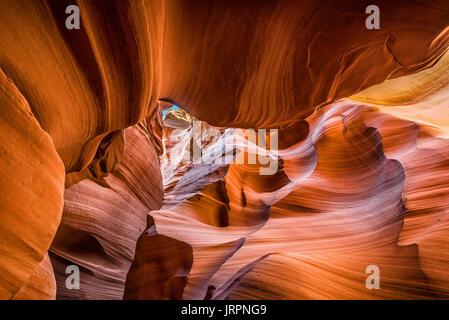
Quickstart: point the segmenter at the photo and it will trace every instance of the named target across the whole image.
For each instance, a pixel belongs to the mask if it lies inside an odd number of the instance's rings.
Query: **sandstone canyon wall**
[[[1,0],[0,5],[0,225],[0,299],[449,299],[449,207],[449,4],[446,0],[426,1],[376,1],[381,17],[380,29],[365,28],[367,1],[264,0],[260,1],[104,0]],[[381,290],[366,289],[366,266],[375,265],[381,270]],[[67,6],[77,5],[81,18],[79,30],[66,28]],[[80,286],[76,290],[66,287],[68,265],[80,268]],[[216,162],[185,161],[195,149]],[[265,176],[266,162],[248,163],[252,156],[275,165],[275,171]],[[253,129],[266,129],[256,142],[250,139]],[[269,148],[276,137],[277,150]],[[173,104],[182,108],[178,111],[170,110]],[[230,162],[216,160],[231,156]]]

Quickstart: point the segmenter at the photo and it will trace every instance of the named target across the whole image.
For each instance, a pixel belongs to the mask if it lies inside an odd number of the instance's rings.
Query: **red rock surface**
[[[368,30],[365,25],[367,1],[302,1],[56,0],[0,0],[0,76],[0,299],[404,299],[449,297],[448,211],[449,159],[448,122],[449,72],[449,5],[447,1],[376,1],[380,11],[380,30]],[[222,157],[222,144],[236,142],[230,153],[237,158],[233,163],[187,163],[181,159],[193,152],[192,137],[205,156]],[[237,128],[278,129],[279,152],[247,142],[250,131]],[[267,156],[278,168],[270,175],[260,175],[261,164],[238,163],[256,154]],[[80,30],[65,28],[66,6],[77,3],[82,17]],[[377,265],[381,271],[381,290],[368,290],[365,286],[367,265]],[[80,267],[80,288],[72,291],[65,286],[67,265]],[[212,130],[221,135],[197,140]],[[183,108],[178,112],[168,111],[173,104]],[[195,120],[202,125],[199,132],[194,131]],[[264,135],[269,142],[275,136]],[[168,112],[163,122],[162,111]]]

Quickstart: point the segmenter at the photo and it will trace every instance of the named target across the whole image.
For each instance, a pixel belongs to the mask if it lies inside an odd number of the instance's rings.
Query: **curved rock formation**
[[[376,1],[380,11],[380,29],[365,28],[367,1],[286,1],[75,0],[6,0],[0,2],[0,56],[0,274],[0,299],[396,299],[449,298],[447,217],[449,145],[448,137],[449,57],[449,5],[446,0],[426,1]],[[66,28],[67,6],[77,4],[81,17],[79,30]],[[374,265],[380,269],[381,289],[368,290],[366,267]],[[80,271],[80,288],[67,288],[67,266],[76,265]],[[178,111],[168,110],[173,104],[182,108]]]
[[[60,222],[64,188],[64,168],[50,137],[41,127],[33,114],[27,101],[14,84],[5,74],[0,72],[0,102],[1,106],[0,127],[2,138],[0,150],[1,156],[0,166],[1,172],[0,213],[0,250],[1,254],[0,265],[1,274],[0,279],[0,298],[9,299],[17,294],[23,298],[27,291],[32,297],[36,295],[31,288],[40,280],[33,280],[29,277],[39,278],[39,272],[48,271],[48,263],[42,262],[51,243]],[[41,290],[43,295],[54,296],[53,287],[45,285]],[[25,285],[31,286],[30,290],[20,289]]]
[[[162,179],[159,167],[157,135],[149,132],[156,133],[159,122],[152,118],[161,118],[161,113],[156,113],[138,124],[123,131],[125,141],[123,155],[120,164],[106,178],[86,179],[66,189],[64,196],[64,207],[62,220],[51,247],[52,258],[58,283],[58,298],[82,299],[122,299],[126,275],[130,267],[135,251],[136,242],[140,234],[145,230],[148,213],[162,205]],[[65,268],[73,264],[81,267],[79,290],[68,290],[65,286],[66,277]]]

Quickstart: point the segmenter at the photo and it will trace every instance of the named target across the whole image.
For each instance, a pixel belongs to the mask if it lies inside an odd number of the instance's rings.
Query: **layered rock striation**
[[[376,1],[380,11],[380,29],[365,28],[367,1],[276,1],[80,0],[0,1],[0,72],[0,299],[401,299],[448,298],[448,170],[449,153],[447,104],[449,93],[449,4],[445,1]],[[381,290],[366,289],[366,266],[376,265],[381,273]],[[76,3],[81,17],[79,30],[66,28],[66,7]],[[80,270],[80,289],[67,288],[67,267],[75,264]],[[178,111],[168,110],[173,104],[182,108]]]

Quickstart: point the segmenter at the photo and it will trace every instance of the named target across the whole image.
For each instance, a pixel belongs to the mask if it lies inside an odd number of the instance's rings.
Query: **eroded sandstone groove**
[[[370,30],[365,27],[367,1],[292,1],[66,0],[0,0],[0,167],[0,299],[341,299],[449,298],[447,215],[449,146],[448,137],[449,57],[449,5],[447,1],[375,1],[381,12],[381,29]],[[229,141],[236,141],[232,156],[248,158],[261,152],[277,165],[272,175],[260,175],[261,163],[187,163],[182,159],[195,148],[212,157]],[[278,150],[271,154],[266,145],[247,141],[251,129],[277,129]],[[382,290],[367,290],[365,267],[376,264],[382,271]],[[76,3],[81,13],[80,29],[67,30],[65,8]],[[75,264],[80,270],[80,289],[66,288],[66,266]],[[209,129],[219,133],[219,139],[202,138]],[[182,108],[178,112],[170,111],[172,104]],[[201,124],[199,135],[194,129],[195,122]],[[264,138],[268,143],[274,138],[268,134]]]

